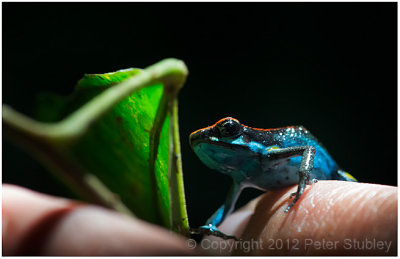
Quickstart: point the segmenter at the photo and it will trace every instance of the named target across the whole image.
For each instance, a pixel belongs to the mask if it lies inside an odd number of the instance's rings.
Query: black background
[[[303,125],[322,141],[339,165],[363,182],[397,185],[397,3],[147,3],[91,3],[3,3],[3,102],[31,116],[35,93],[46,91],[68,94],[84,73],[102,73],[130,67],[145,67],[169,56],[185,60],[190,72],[187,82],[180,94],[180,125],[185,183],[190,221],[195,226],[203,223],[224,200],[231,181],[228,177],[212,171],[202,164],[190,149],[187,139],[190,132],[213,123],[223,117],[232,116],[249,126],[268,128],[292,125]],[[7,142],[3,142],[3,182],[18,184],[47,193],[69,196],[64,187],[47,174],[45,169],[27,154]]]

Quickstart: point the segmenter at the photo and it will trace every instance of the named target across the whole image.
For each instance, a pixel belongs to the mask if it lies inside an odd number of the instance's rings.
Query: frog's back
[[[302,126],[289,126],[291,127],[286,127],[264,130],[247,127],[245,131],[253,136],[257,136],[256,142],[264,144],[267,150],[271,149],[304,146],[311,146],[315,148],[314,167],[311,173],[311,177],[321,180],[337,179],[337,172],[339,167],[322,144],[307,130]],[[263,174],[257,182],[257,185],[269,184],[268,185],[263,188],[270,189],[281,188],[285,186],[289,186],[298,183],[298,171],[303,157],[299,156],[290,158],[284,159],[277,161],[265,161],[264,172]]]
[[[319,179],[335,179],[335,173],[339,168],[337,164],[333,159],[325,147],[306,129],[302,126],[295,126],[291,127],[288,127],[277,129],[284,134],[274,134],[274,139],[282,149],[283,148],[298,146],[313,146],[315,149],[314,166],[314,170],[318,170],[322,171],[323,176]],[[297,157],[291,158],[289,163],[296,164],[300,164],[302,157]]]

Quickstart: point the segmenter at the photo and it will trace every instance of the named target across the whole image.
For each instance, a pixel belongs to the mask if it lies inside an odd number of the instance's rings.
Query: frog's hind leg
[[[285,211],[287,213],[294,205],[299,199],[304,192],[306,185],[317,181],[314,179],[310,182],[310,175],[313,168],[315,152],[315,148],[312,146],[299,146],[297,147],[292,147],[276,149],[271,150],[267,155],[272,158],[293,158],[291,157],[301,156],[302,158],[299,170],[299,183],[298,188],[296,192],[291,194],[289,198],[295,197]]]
[[[211,235],[219,237],[225,239],[233,239],[237,240],[237,238],[233,236],[225,234],[218,229],[217,226],[222,223],[225,218],[230,214],[231,214],[234,209],[237,200],[243,188],[240,184],[234,182],[229,192],[226,200],[224,204],[216,211],[214,213],[207,221],[205,225],[195,229],[191,229],[190,231],[192,234]]]

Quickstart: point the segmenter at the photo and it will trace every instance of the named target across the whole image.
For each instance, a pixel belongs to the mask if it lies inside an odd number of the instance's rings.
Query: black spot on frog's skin
[[[284,178],[287,180],[289,180],[289,177],[287,176]]]
[[[279,185],[282,185],[282,183],[278,180],[275,182]]]
[[[249,143],[250,141],[250,139],[248,135],[243,135],[243,140],[245,143]]]

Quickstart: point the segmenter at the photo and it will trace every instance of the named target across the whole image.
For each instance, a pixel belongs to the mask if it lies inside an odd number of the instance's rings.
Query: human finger
[[[183,238],[160,227],[112,211],[107,209],[38,193],[21,187],[3,184],[3,213],[3,255],[78,255],[82,256],[89,255],[93,256],[116,255],[189,255],[194,253],[188,249]]]
[[[320,181],[307,189],[295,206],[288,213],[284,212],[290,201],[289,196],[297,187],[267,193],[226,219],[223,224],[219,227],[221,231],[241,237],[241,242],[223,241],[212,238],[213,242],[221,242],[219,246],[215,245],[217,252],[239,254],[266,255],[395,255],[397,251],[397,188],[392,186],[336,181]]]

